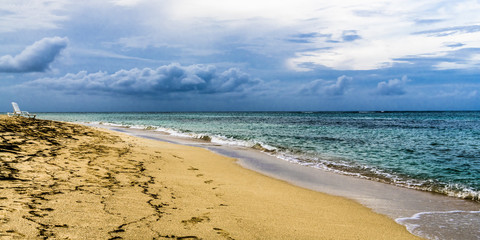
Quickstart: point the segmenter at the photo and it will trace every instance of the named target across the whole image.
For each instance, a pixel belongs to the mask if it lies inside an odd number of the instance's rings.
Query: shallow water
[[[337,112],[304,113],[300,112],[223,112],[219,113],[52,113],[38,114],[38,118],[67,121],[92,122],[99,122],[136,128],[144,128],[167,132],[173,135],[206,139],[218,144],[251,147],[262,150],[281,159],[307,166],[411,188],[439,193],[478,201],[480,194],[480,131],[480,112],[395,112],[387,113],[371,112],[367,113]]]
[[[456,210],[452,211],[421,212],[410,217],[397,219],[397,222],[401,224],[406,225],[408,230],[412,233],[430,239],[459,239],[459,235],[463,239],[480,239],[480,211],[463,211]]]

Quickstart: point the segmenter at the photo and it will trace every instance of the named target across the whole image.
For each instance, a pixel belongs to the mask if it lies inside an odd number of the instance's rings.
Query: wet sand
[[[72,124],[1,116],[0,121],[0,238],[5,239],[224,239],[417,239],[402,226],[386,216],[378,214],[354,201],[301,188],[241,167],[233,159],[213,153],[205,149],[134,137],[120,133]]]

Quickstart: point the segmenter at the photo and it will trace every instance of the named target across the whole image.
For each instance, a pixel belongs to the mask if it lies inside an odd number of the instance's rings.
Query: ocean
[[[279,159],[333,172],[419,190],[433,192],[455,197],[480,202],[480,112],[206,112],[170,113],[38,113],[37,118],[74,122],[85,122],[151,130],[165,132],[175,136],[202,139],[216,144],[239,146],[256,149]]]

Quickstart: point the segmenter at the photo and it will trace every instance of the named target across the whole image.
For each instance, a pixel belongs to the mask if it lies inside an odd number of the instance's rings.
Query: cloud
[[[361,36],[358,35],[356,30],[346,30],[348,31],[343,31],[342,35],[342,39],[344,42],[348,42],[358,40],[356,39],[361,39]]]
[[[410,81],[407,77],[408,76],[403,76],[401,80],[397,79],[391,79],[387,81],[383,81],[378,83],[377,88],[377,93],[381,95],[391,96],[396,95],[403,95],[406,93],[405,89],[404,89],[407,82]]]
[[[330,96],[341,96],[345,94],[349,87],[349,85],[353,78],[343,75],[338,77],[336,81],[327,81],[319,79],[310,82],[300,87],[300,94],[314,95],[318,95],[318,94]]]
[[[325,48],[316,50],[299,50],[287,61],[293,70],[301,71],[319,69],[326,67],[337,70],[372,70],[392,67],[398,64],[408,63],[415,64],[415,61],[399,60],[408,57],[412,59],[423,56],[436,57],[444,56],[459,48],[480,48],[480,25],[471,25],[480,20],[480,16],[476,12],[480,11],[480,1],[446,1],[422,4],[414,1],[405,1],[395,2],[380,0],[369,0],[368,3],[356,5],[349,1],[342,1],[326,8],[316,9],[318,15],[315,26],[320,35],[331,35],[331,38],[324,38],[320,37],[309,39],[312,45],[321,46]],[[448,46],[451,41],[460,42],[464,45]],[[315,32],[304,25],[303,32]],[[303,63],[309,63],[310,67],[304,67]]]
[[[78,48],[70,50],[70,53],[73,53],[89,57],[108,58],[115,59],[134,60],[150,62],[152,62],[155,60],[144,58],[138,57],[134,57],[120,54],[99,49],[87,49]]]
[[[140,3],[143,0],[112,0],[111,2],[115,4],[115,5],[127,7],[134,6]]]
[[[423,56],[444,56],[455,49],[480,47],[480,33],[475,23],[480,21],[480,3],[471,0],[418,2],[413,0],[400,1],[376,0],[368,0],[359,5],[354,1],[337,1],[331,4],[321,4],[313,0],[302,0],[268,1],[262,2],[251,0],[240,1],[190,0],[165,1],[143,0],[111,0],[107,2],[97,3],[100,7],[88,7],[81,16],[90,16],[85,19],[99,19],[109,27],[118,27],[109,34],[111,38],[106,40],[110,45],[131,52],[137,51],[144,55],[147,49],[156,49],[158,53],[175,57],[175,61],[185,62],[193,58],[202,58],[201,62],[219,61],[221,57],[232,59],[238,55],[238,51],[283,62],[290,70],[301,71],[330,68],[336,70],[371,70],[394,67],[398,64],[410,63],[414,65],[418,62],[407,60]],[[93,9],[111,9],[116,11],[100,11],[101,16],[90,15]],[[80,9],[86,4],[82,3],[71,9]],[[127,21],[118,20],[118,16],[133,20]],[[464,45],[452,45],[451,42],[460,42]],[[236,58],[245,62],[250,60]],[[91,25],[85,24],[90,31]]]
[[[466,45],[462,43],[446,43],[445,46],[452,48],[458,48]]]
[[[426,30],[426,31],[415,32],[412,34],[431,34],[432,36],[436,36],[440,37],[452,35],[460,33],[472,33],[479,32],[480,30],[480,25],[471,25],[467,26],[462,26],[452,27],[437,29]]]
[[[0,72],[41,72],[45,71],[49,69],[50,65],[60,53],[67,46],[68,42],[67,38],[54,37],[52,38],[44,38],[27,47],[19,54],[13,57],[9,55],[7,55],[0,57]]]
[[[152,96],[171,93],[186,93],[213,94],[220,93],[241,92],[261,82],[236,68],[231,68],[222,72],[217,71],[216,67],[212,65],[198,65],[182,66],[173,62],[173,64],[161,66],[155,69],[145,68],[141,69],[135,68],[128,70],[120,70],[112,74],[104,72],[90,73],[83,71],[71,75],[71,73],[59,78],[43,78],[24,84],[27,86],[44,88],[73,93],[80,92],[90,94],[97,94],[106,93],[126,95],[148,95]]]
[[[433,24],[438,23],[444,21],[443,19],[419,19],[415,20],[415,23],[418,24]]]
[[[313,39],[317,37],[318,37],[318,33],[312,32],[310,33],[306,33],[294,34],[290,36],[286,40],[286,41],[296,43],[313,43]]]
[[[60,15],[66,8],[68,1],[37,0],[33,1],[27,0],[18,0],[16,1],[1,1],[0,8],[0,32],[10,32],[43,29],[58,29],[59,26],[57,22],[67,20],[67,17]]]
[[[469,99],[474,98],[478,96],[478,92],[477,90],[473,90],[457,88],[458,89],[452,90],[451,89],[445,90],[440,90],[436,95],[436,97],[451,98],[460,98]]]
[[[480,69],[480,54],[478,53],[479,49],[473,49],[471,50],[473,51],[469,52],[468,51],[453,58],[448,61],[441,61],[433,65],[432,67],[437,70],[465,70]]]

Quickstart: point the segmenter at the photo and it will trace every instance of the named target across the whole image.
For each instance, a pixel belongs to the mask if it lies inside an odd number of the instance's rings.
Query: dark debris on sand
[[[160,239],[203,239],[191,234],[173,234],[169,230],[165,231],[161,221],[173,211],[177,211],[176,199],[172,190],[156,179],[161,173],[148,167],[159,159],[135,150],[137,146],[109,133],[80,125],[29,118],[0,116],[0,239]],[[201,215],[179,222],[179,229],[190,229],[210,221],[210,217]],[[218,228],[210,230],[223,239],[232,239],[226,232]],[[191,166],[190,170],[199,170]]]

